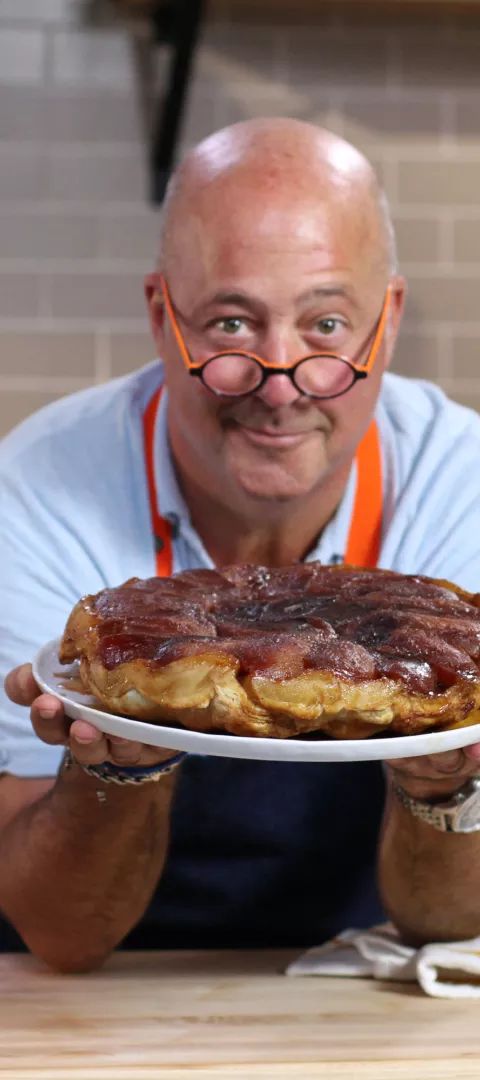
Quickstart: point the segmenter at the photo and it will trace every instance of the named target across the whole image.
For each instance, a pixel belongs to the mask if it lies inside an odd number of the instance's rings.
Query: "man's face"
[[[195,363],[217,352],[239,350],[252,352],[281,366],[308,354],[329,350],[360,362],[366,360],[384,301],[387,277],[379,252],[374,216],[360,213],[345,200],[286,198],[245,197],[224,185],[215,198],[208,188],[175,237],[175,253],[166,270],[171,297],[187,347]],[[394,284],[392,310],[383,345],[372,373],[340,398],[319,401],[301,395],[286,375],[272,375],[256,393],[241,399],[216,397],[188,374],[164,309],[151,301],[152,324],[159,354],[164,359],[170,398],[170,436],[177,463],[196,484],[230,504],[258,499],[264,507],[309,495],[337,469],[344,467],[368,424],[379,390],[381,374],[390,356],[404,288],[399,278]],[[153,274],[147,283],[147,295],[158,280]]]

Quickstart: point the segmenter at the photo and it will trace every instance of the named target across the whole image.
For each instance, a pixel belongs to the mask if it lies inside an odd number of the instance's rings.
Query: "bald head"
[[[171,178],[164,201],[160,261],[165,270],[178,252],[181,235],[201,217],[235,212],[235,207],[253,199],[260,215],[263,206],[291,205],[293,201],[307,205],[316,200],[333,205],[355,225],[364,242],[370,245],[372,258],[390,274],[396,267],[395,239],[387,201],[372,167],[366,158],[349,143],[326,130],[298,120],[268,118],[235,124],[212,135],[196,146],[186,157]]]

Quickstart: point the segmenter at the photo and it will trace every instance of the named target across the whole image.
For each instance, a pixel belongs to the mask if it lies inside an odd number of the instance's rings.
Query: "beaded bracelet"
[[[107,783],[138,785],[150,782],[156,782],[176,769],[187,755],[186,752],[180,752],[166,761],[149,767],[138,766],[118,766],[108,762],[104,762],[97,765],[85,765],[75,759],[70,750],[67,750],[63,760],[63,768],[67,770],[76,764],[87,773],[95,778]]]

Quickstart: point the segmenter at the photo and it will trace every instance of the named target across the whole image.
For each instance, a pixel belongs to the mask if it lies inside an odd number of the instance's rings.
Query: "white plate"
[[[143,722],[104,712],[97,708],[94,697],[67,689],[62,685],[69,674],[75,674],[77,665],[62,667],[58,659],[58,640],[47,643],[40,651],[33,664],[33,672],[36,680],[43,690],[63,701],[66,714],[71,718],[87,720],[104,733],[124,737],[150,745],[197,754],[262,760],[312,762],[380,760],[432,754],[469,745],[480,740],[480,724],[456,729],[411,736],[354,740],[337,740],[325,738],[302,739],[298,738],[282,740],[204,733]]]

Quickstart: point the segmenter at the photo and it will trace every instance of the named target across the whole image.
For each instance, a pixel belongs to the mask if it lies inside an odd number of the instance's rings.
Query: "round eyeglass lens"
[[[337,396],[347,391],[353,384],[355,380],[355,374],[354,370],[347,361],[333,355],[320,355],[307,358],[299,363],[295,371],[294,380],[297,387],[301,392],[314,397],[324,397]]]
[[[254,391],[262,381],[262,372],[259,364],[252,358],[233,353],[231,354],[223,354],[213,358],[206,363],[202,372],[203,383],[214,392],[230,396],[240,396]]]

